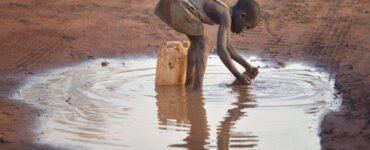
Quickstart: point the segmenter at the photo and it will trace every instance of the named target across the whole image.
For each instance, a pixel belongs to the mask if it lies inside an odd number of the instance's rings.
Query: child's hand
[[[254,79],[258,74],[258,68],[254,67],[252,67],[246,71],[247,76],[251,79]]]
[[[247,86],[251,84],[251,79],[249,77],[247,72],[243,72],[245,73],[242,73],[242,75],[245,81],[245,83],[241,83],[238,79],[235,79],[231,85],[234,86],[234,85],[241,86]]]

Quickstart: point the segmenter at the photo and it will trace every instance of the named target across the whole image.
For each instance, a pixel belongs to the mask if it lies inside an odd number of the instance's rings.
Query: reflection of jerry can
[[[171,125],[171,122],[174,123],[173,120],[177,121],[176,122],[176,126],[181,126],[185,125],[188,120],[188,113],[186,91],[185,87],[181,86],[172,87],[170,86],[156,86],[155,90],[158,94],[154,97],[157,99],[157,103],[156,103],[158,108],[157,113],[159,121],[165,125]],[[169,126],[162,126],[163,129],[165,129]]]
[[[172,42],[167,42],[162,44],[159,49],[158,51],[158,55],[156,73],[156,85],[184,85],[186,80],[187,55],[188,49],[190,44],[189,41],[170,41]]]

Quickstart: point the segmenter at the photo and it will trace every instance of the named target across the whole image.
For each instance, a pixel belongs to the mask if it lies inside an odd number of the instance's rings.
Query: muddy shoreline
[[[39,110],[21,102],[12,100],[7,98],[26,77],[50,68],[66,65],[95,57],[124,56],[140,54],[154,54],[159,44],[167,40],[183,40],[185,37],[173,31],[152,14],[156,1],[148,0],[141,0],[137,3],[127,0],[121,1],[111,0],[106,2],[94,1],[75,1],[57,2],[48,0],[27,2],[18,0],[0,2],[0,20],[5,23],[0,25],[0,76],[0,133],[4,142],[0,143],[0,149],[13,149],[33,148],[56,149],[48,146],[35,144],[40,133],[35,133],[32,129],[36,127],[39,116],[48,115]],[[370,18],[369,14],[370,2],[363,0],[306,1],[294,0],[285,0],[278,2],[260,0],[263,11],[263,20],[257,28],[246,32],[240,35],[233,35],[232,40],[240,50],[248,54],[253,54],[280,64],[291,61],[307,61],[332,73],[336,81],[336,87],[343,96],[343,104],[340,111],[327,114],[322,124],[321,141],[323,149],[368,149],[370,137],[370,71],[368,66],[370,54],[369,34]],[[213,27],[207,31],[212,38],[216,35],[216,28]]]

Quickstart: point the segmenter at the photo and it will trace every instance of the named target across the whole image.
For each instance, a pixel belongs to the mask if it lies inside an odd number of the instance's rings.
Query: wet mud
[[[100,149],[104,148],[115,149],[129,148],[134,149],[165,149],[178,147],[191,149],[236,148],[267,149],[320,149],[319,126],[323,114],[330,110],[336,110],[340,104],[340,99],[335,98],[334,81],[329,79],[329,75],[314,68],[299,64],[289,64],[283,67],[272,67],[254,57],[248,58],[253,64],[260,67],[260,73],[251,86],[230,86],[234,78],[223,65],[217,56],[211,55],[208,62],[203,90],[195,92],[182,86],[154,86],[156,58],[124,58],[91,60],[77,65],[56,69],[35,75],[26,79],[26,83],[14,94],[14,98],[23,100],[45,110],[49,117],[42,117],[39,137],[40,143],[68,149]],[[108,66],[102,66],[100,62],[109,62]]]

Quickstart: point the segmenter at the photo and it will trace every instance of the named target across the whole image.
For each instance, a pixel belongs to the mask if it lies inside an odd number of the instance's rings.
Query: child
[[[204,32],[203,23],[211,25],[219,25],[217,40],[217,52],[223,63],[237,79],[237,83],[243,85],[249,85],[251,81],[250,80],[255,78],[258,73],[257,68],[253,67],[243,59],[230,42],[230,38],[231,32],[240,33],[245,29],[252,29],[260,22],[260,9],[258,3],[253,0],[238,0],[234,6],[230,7],[221,0],[160,0],[155,9],[155,14],[175,30],[179,32],[187,35],[191,43],[188,53],[187,63],[186,86],[193,87],[193,89],[201,89],[203,81],[207,59],[208,52],[210,49],[209,41]],[[242,74],[237,70],[232,61],[234,60],[245,68],[246,72]]]

